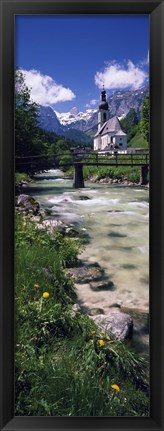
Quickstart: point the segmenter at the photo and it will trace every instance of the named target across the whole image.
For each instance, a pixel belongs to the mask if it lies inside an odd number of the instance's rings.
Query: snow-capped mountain
[[[142,106],[142,102],[143,98],[149,91],[147,86],[138,90],[120,91],[115,91],[112,95],[107,98],[109,105],[110,117],[117,115],[120,119],[126,116],[131,108],[135,109],[139,119],[140,115]],[[73,107],[70,112],[65,113],[61,113],[55,112],[59,121],[62,126],[69,128],[73,128],[85,132],[93,127],[97,125],[97,115],[98,105],[96,109],[88,109],[84,112],[78,112],[77,108]]]
[[[63,113],[59,113],[55,111],[52,107],[46,107],[40,106],[39,111],[38,118],[39,124],[43,129],[56,132],[58,134],[69,136],[73,139],[79,140],[79,142],[84,142],[86,138],[86,132],[91,130],[90,136],[96,133],[96,129],[98,120],[97,115],[98,107],[97,105],[97,109],[88,109],[83,112],[79,112],[77,108],[73,107],[69,112]],[[138,90],[118,91],[112,92],[114,93],[107,98],[109,105],[110,117],[117,115],[120,119],[127,115],[130,109],[134,107],[139,119],[142,107],[142,101],[145,95],[149,93],[149,88],[147,86]]]
[[[97,112],[97,109],[93,110],[94,109],[88,109],[84,112],[79,112],[77,108],[75,107],[73,107],[70,112],[64,113],[60,113],[56,111],[55,112],[57,117],[60,122],[61,125],[65,126],[69,126],[74,127],[75,124],[80,121],[84,121],[84,123],[87,123],[92,117],[95,112]]]
[[[77,141],[81,144],[90,144],[92,143],[92,139],[88,136],[82,130],[74,128],[74,124],[72,124],[72,128],[62,124],[59,120],[55,112],[52,107],[48,106],[44,106],[38,105],[38,125],[43,129],[49,131],[54,132],[59,135],[68,137],[70,139]]]

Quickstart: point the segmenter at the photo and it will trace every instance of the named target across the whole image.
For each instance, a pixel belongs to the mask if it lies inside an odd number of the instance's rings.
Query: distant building
[[[98,115],[98,130],[94,138],[94,151],[108,151],[118,149],[118,151],[125,150],[127,149],[127,134],[123,130],[120,122],[117,116],[109,118],[109,107],[108,103],[106,99],[106,91],[103,89],[101,93],[101,101],[99,106]]]

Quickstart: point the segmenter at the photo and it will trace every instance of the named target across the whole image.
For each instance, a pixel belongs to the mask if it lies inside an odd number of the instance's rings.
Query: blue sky
[[[82,111],[91,108],[97,108],[99,101],[103,83],[108,95],[117,90],[137,89],[143,86],[148,82],[149,64],[149,15],[143,15],[49,15],[17,15],[15,19],[15,66],[23,71],[28,86],[31,90],[31,96],[34,101],[46,106],[52,106],[57,112],[68,112],[74,107]]]

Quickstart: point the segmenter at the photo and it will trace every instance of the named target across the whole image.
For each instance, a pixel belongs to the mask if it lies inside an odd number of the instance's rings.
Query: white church
[[[94,151],[113,151],[117,149],[119,153],[120,152],[127,149],[127,134],[124,132],[120,122],[117,116],[109,118],[109,107],[108,103],[106,99],[106,92],[103,87],[101,94],[101,99],[98,112],[98,130],[94,138]]]

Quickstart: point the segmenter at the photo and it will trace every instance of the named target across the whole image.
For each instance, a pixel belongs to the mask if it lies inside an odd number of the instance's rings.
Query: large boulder
[[[39,204],[34,198],[29,195],[23,194],[21,194],[17,196],[16,201],[16,205],[21,209],[26,212],[32,211],[31,212],[34,214],[38,214],[40,208]]]
[[[131,339],[133,332],[133,321],[132,317],[128,314],[119,312],[110,312],[109,314],[105,315],[101,314],[94,316],[90,316],[94,321],[97,325],[100,332],[105,332],[106,334],[107,335],[123,341],[127,339]]]

